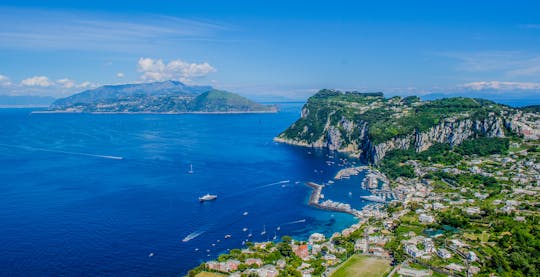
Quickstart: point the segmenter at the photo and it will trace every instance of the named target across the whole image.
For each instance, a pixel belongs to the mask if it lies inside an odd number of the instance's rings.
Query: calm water
[[[330,234],[356,222],[352,216],[313,209],[305,204],[310,190],[300,182],[308,180],[326,183],[340,168],[338,155],[334,154],[335,165],[326,164],[330,159],[326,153],[273,143],[271,139],[298,117],[301,104],[285,104],[279,114],[225,115],[121,115],[31,114],[27,109],[0,109],[0,275],[46,275],[173,276],[185,274],[190,268],[231,248],[239,248],[250,232],[256,242],[286,235],[302,238],[314,231]],[[358,208],[363,205],[356,196],[367,193],[360,190],[359,177],[343,182],[337,182],[324,191],[327,199],[349,202]],[[196,198],[206,193],[219,194],[218,200],[200,204]],[[181,242],[188,234],[200,234],[189,242]],[[187,174],[191,163],[195,173]],[[231,239],[223,239],[226,234],[232,235]],[[123,157],[119,161],[108,156]],[[267,235],[260,235],[264,227]],[[355,194],[348,197],[349,190]]]

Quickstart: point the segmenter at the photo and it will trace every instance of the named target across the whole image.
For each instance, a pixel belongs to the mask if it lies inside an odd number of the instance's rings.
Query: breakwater
[[[349,204],[346,204],[329,200],[319,203],[321,196],[322,189],[324,188],[324,185],[320,185],[313,182],[306,182],[307,186],[313,189],[309,199],[308,204],[315,207],[320,209],[333,211],[347,213],[358,217],[363,216],[361,212],[357,210],[352,208]]]

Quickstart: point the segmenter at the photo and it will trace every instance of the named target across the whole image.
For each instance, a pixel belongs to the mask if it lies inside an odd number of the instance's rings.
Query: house
[[[420,222],[425,224],[429,224],[434,222],[434,217],[430,215],[428,215],[424,213],[423,213],[419,215],[419,220]]]
[[[293,250],[296,255],[302,259],[305,260],[309,257],[308,245],[304,244],[303,245],[295,246],[293,246]]]
[[[312,245],[311,246],[311,254],[314,255],[315,255],[321,252],[322,250],[322,245],[318,244],[314,244]]]
[[[223,262],[219,262],[211,261],[206,263],[206,267],[209,269],[224,272],[233,272],[237,270],[238,270],[238,266],[240,265],[240,262],[236,260],[230,260]]]
[[[284,268],[286,265],[286,261],[283,259],[281,259],[277,261],[276,264],[278,268]]]
[[[426,238],[424,241],[424,248],[426,253],[433,253],[435,252],[435,248],[433,240],[430,238]]]
[[[363,239],[357,239],[355,243],[355,248],[354,246],[355,251],[363,251],[361,252],[366,253],[368,250],[368,244],[366,240],[367,239],[361,238]]]
[[[323,258],[326,262],[327,265],[331,266],[340,262],[339,261],[335,255],[331,254],[326,254]]]
[[[467,259],[472,262],[477,261],[478,259],[477,255],[472,251],[469,251],[468,256],[467,254]]]
[[[262,266],[263,264],[262,260],[258,258],[248,258],[247,260],[246,258],[245,264],[248,265],[254,265],[254,264],[258,266]]]
[[[309,239],[309,243],[317,243],[324,242],[325,240],[325,236],[322,234],[318,233],[314,233],[310,235]]]
[[[468,207],[465,209],[465,213],[467,213],[469,215],[477,215],[481,213],[481,209],[478,207]]]
[[[437,255],[441,258],[444,259],[448,259],[452,257],[452,255],[447,249],[443,248],[439,248],[437,251]]]
[[[375,256],[380,257],[388,257],[389,255],[389,253],[387,251],[380,247],[373,247],[369,249],[369,253]]]
[[[453,263],[450,264],[445,267],[445,268],[449,270],[454,271],[460,272],[464,270],[465,268],[466,267]]]
[[[424,252],[416,247],[416,245],[410,244],[409,244],[404,247],[405,252],[414,258],[418,258],[424,255]]]
[[[279,273],[279,272],[274,266],[268,265],[263,266],[263,267],[255,269],[248,269],[244,271],[242,275],[256,275],[262,277],[277,277]]]

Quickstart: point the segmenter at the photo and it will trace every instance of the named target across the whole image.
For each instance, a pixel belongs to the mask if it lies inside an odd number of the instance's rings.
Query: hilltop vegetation
[[[522,114],[534,111],[534,107],[516,109],[487,100],[461,97],[439,99],[431,101],[423,101],[415,96],[385,98],[381,92],[370,93],[346,92],[324,89],[308,99],[302,110],[302,116],[277,137],[277,141],[306,146],[321,147],[344,152],[357,156],[370,163],[379,163],[389,151],[413,149],[417,152],[424,151],[434,144],[445,143],[453,147],[465,141],[481,138],[502,137],[526,133],[534,137],[539,135],[535,130],[534,120],[525,120]],[[464,146],[462,154],[466,154],[468,146]],[[483,149],[488,152],[494,149]]]

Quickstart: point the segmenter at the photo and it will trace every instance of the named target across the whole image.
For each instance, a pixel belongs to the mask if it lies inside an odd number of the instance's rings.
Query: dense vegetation
[[[401,176],[411,178],[415,177],[414,169],[412,165],[405,163],[410,160],[416,160],[424,163],[450,165],[455,165],[462,159],[463,155],[472,155],[485,156],[495,154],[503,154],[508,152],[509,146],[509,139],[503,138],[492,138],[482,137],[476,139],[463,141],[463,143],[453,148],[448,144],[438,143],[434,144],[425,151],[417,153],[412,147],[406,150],[397,150],[389,151],[380,165],[380,169],[389,177],[394,179]],[[448,176],[439,176],[450,180],[453,179]]]
[[[372,143],[377,144],[391,139],[429,130],[432,127],[448,119],[457,120],[465,118],[476,119],[485,119],[492,113],[500,111],[506,107],[487,100],[460,97],[452,98],[447,98],[424,102],[414,96],[385,98],[381,92],[371,93],[346,92],[324,89],[308,99],[303,109],[304,115],[281,134],[280,137],[299,141],[310,144],[325,138],[327,134],[326,126],[338,127],[345,145],[354,140],[357,144],[366,139],[365,134],[359,128],[367,123],[367,137]],[[353,122],[358,126],[355,130],[347,130],[343,125],[343,119]]]

